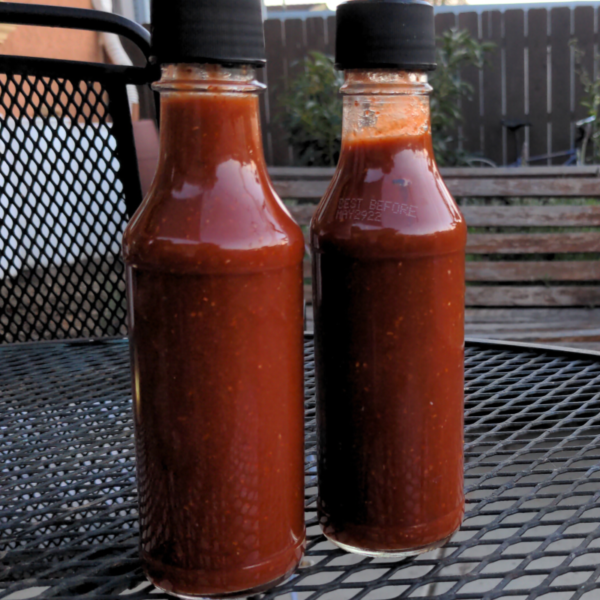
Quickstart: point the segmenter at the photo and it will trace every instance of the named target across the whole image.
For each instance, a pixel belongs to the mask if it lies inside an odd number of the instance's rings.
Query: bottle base
[[[159,590],[171,596],[185,600],[233,600],[245,598],[249,596],[264,592],[276,586],[287,582],[292,578],[296,570],[296,567],[288,572],[272,581],[254,588],[221,594],[195,594],[168,589],[153,580],[149,574],[145,573],[146,577],[151,584]]]
[[[405,559],[434,550],[442,547],[451,539],[454,533],[438,541],[423,546],[410,549],[396,550],[383,550],[379,551],[362,548],[343,543],[336,540],[324,533],[325,537],[332,543],[341,549],[347,552],[369,557],[388,558],[400,560]]]

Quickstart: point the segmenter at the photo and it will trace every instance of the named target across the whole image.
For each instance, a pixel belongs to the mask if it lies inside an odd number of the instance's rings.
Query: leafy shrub
[[[304,69],[290,84],[288,91],[282,97],[280,108],[283,114],[282,121],[288,135],[288,140],[301,164],[311,166],[334,166],[337,162],[341,146],[342,102],[339,89],[343,81],[343,74],[335,69],[332,59],[319,52],[312,52],[304,61]],[[434,89],[431,98],[432,130],[434,147],[438,162],[443,165],[463,164],[468,155],[458,149],[458,142],[453,134],[461,120],[460,99],[468,96],[473,92],[472,85],[460,79],[460,70],[467,66],[483,67],[486,53],[495,46],[490,42],[480,43],[463,30],[452,29],[443,33],[438,39],[437,59],[438,67],[431,75],[430,80]]]
[[[341,142],[342,116],[342,102],[339,89],[343,82],[343,74],[335,69],[333,60],[320,52],[311,52],[304,62],[304,70],[291,83],[287,92],[282,99],[281,107],[284,112],[283,123],[288,135],[288,139],[301,164],[312,166],[324,166],[335,165],[339,157]]]
[[[592,147],[592,152],[585,152],[586,156],[583,157],[583,162],[600,163],[600,79],[594,78],[583,65],[583,60],[585,53],[578,45],[578,41],[574,39],[569,42],[574,51],[576,71],[583,89],[583,94],[580,102],[581,106],[585,108],[588,117],[595,117],[595,121],[591,125],[592,129],[590,140]],[[595,51],[594,61],[597,65],[600,57]]]
[[[459,149],[459,145],[454,133],[462,119],[460,104],[461,98],[469,98],[473,91],[471,84],[461,79],[461,70],[468,66],[474,66],[479,69],[483,68],[486,54],[496,46],[489,42],[481,43],[471,37],[468,31],[453,28],[444,32],[438,39],[439,44],[436,53],[437,69],[430,75],[430,82],[433,88],[431,103],[432,136],[436,159],[440,165],[450,165],[465,164],[468,155]]]

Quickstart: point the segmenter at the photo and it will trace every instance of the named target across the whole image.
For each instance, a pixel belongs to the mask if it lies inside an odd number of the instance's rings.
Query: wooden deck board
[[[592,229],[600,226],[600,205],[561,200],[557,203],[499,205],[489,201],[476,205],[467,200],[461,208],[470,229],[466,252],[484,260],[468,260],[466,267],[468,286],[466,292],[466,335],[476,337],[600,350],[600,263],[596,255],[600,250],[600,234]],[[600,167],[558,167],[492,168],[490,169],[455,168],[442,170],[442,175],[451,192],[458,197],[470,198],[519,197],[558,198],[575,197],[600,198]],[[328,168],[283,168],[271,168],[275,186],[283,198],[301,201],[289,203],[290,212],[306,231],[318,201],[328,185],[335,170]],[[311,302],[310,271],[308,258],[305,265],[305,298]],[[308,329],[312,329],[312,313],[309,306],[307,317]]]
[[[474,309],[467,309],[466,314],[465,333],[467,337],[540,344],[600,351],[600,309],[535,309],[531,310],[513,309],[504,310]],[[309,305],[306,309],[306,319],[305,328],[307,332],[314,332],[313,308]]]

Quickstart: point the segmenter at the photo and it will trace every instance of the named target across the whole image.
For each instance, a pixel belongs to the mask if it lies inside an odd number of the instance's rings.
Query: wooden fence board
[[[284,24],[286,52],[287,68],[287,81],[288,85],[304,71],[304,60],[309,52],[305,40],[305,35],[304,30],[305,22],[300,19],[285,19]],[[298,163],[300,158],[296,155],[292,153],[292,164]]]
[[[499,323],[479,324],[480,331],[492,331],[496,329],[503,332],[510,331],[534,331],[541,332],[548,331],[548,324],[542,321],[537,323],[511,323],[510,320],[505,323]],[[576,331],[580,332],[587,331],[596,335],[600,333],[598,326],[599,321],[588,323],[575,320],[556,323],[552,323],[552,330],[559,332],[563,332],[567,334]],[[567,308],[557,309],[530,309],[524,310],[556,310],[563,311],[572,310]],[[591,314],[596,311],[593,309],[588,309]],[[579,309],[574,309],[580,312],[583,312]],[[512,309],[503,309],[506,310],[514,310]]]
[[[558,286],[554,287],[534,286],[511,287],[507,286],[482,286],[478,287],[466,287],[466,304],[471,307],[480,306],[582,306],[592,307],[600,305],[600,291],[597,287],[579,286]]]
[[[333,175],[335,171],[335,167],[287,167],[271,166],[268,168],[270,176],[274,180],[286,180],[307,179],[311,180],[318,179],[330,179]]]
[[[529,152],[531,156],[546,154],[548,150],[547,126],[548,120],[548,91],[547,87],[548,79],[548,61],[547,50],[548,46],[547,27],[548,13],[546,9],[532,9],[527,12],[528,24],[528,119],[532,124],[529,134]]]
[[[554,178],[538,179],[497,179],[474,179],[470,181],[463,179],[455,179],[447,178],[445,182],[452,194],[457,197],[465,197],[470,196],[479,197],[592,197],[600,196],[600,181],[591,179],[586,180]]]
[[[581,59],[581,63],[580,67],[576,67],[574,97],[575,104],[574,119],[578,120],[587,116],[587,110],[580,104],[585,94],[577,72],[580,68],[584,68],[590,76],[593,76],[594,70],[594,55],[593,51],[594,37],[594,8],[590,6],[577,6],[574,10],[573,18],[574,22],[574,37],[577,41],[578,48],[582,49],[584,53]]]
[[[465,312],[465,322],[473,324],[510,322],[524,324],[531,324],[532,322],[551,323],[553,327],[558,325],[561,322],[573,323],[577,327],[581,321],[586,321],[590,319],[600,324],[600,309],[591,310],[585,313],[576,308],[501,308],[473,309],[467,308]]]
[[[446,178],[445,182],[450,192],[457,198],[464,197],[492,198],[497,197],[600,197],[600,180],[590,179],[586,180],[554,178],[536,179],[483,179]],[[320,180],[278,180],[274,181],[275,188],[280,197],[294,199],[318,199],[322,197],[328,186],[329,181],[324,179]]]
[[[576,233],[518,233],[496,234],[469,234],[467,240],[467,254],[537,254],[560,253],[600,253],[600,234],[592,232],[578,232]]]
[[[267,133],[267,144],[270,148],[271,164],[278,165],[290,165],[289,147],[286,138],[286,134],[281,124],[276,117],[280,110],[279,99],[281,94],[285,91],[286,81],[285,50],[283,32],[283,21],[276,19],[269,19],[264,24],[267,62],[266,73],[268,85],[267,93],[269,104],[269,125]]]
[[[550,168],[546,166],[536,166],[513,168],[515,167],[500,167],[496,168],[490,167],[481,168],[463,167],[444,167],[440,169],[440,172],[445,179],[452,178],[491,178],[495,179],[500,178],[512,178],[516,179],[527,178],[565,178],[574,179],[596,177],[600,177],[600,167],[596,165],[589,165],[587,166],[553,166]]]
[[[521,282],[596,282],[600,281],[600,262],[596,261],[516,261],[512,262],[490,261],[466,261],[466,282],[501,282],[505,283],[512,282],[516,283]],[[309,279],[312,275],[310,262],[306,260],[304,264],[304,277]]]
[[[325,48],[326,53],[332,57],[336,56],[335,55],[335,50],[336,28],[336,20],[334,16],[332,16],[327,18],[326,26],[327,32],[327,42]]]
[[[321,199],[327,188],[328,182],[322,180],[308,181],[297,180],[299,181],[274,181],[273,184],[276,191],[281,198],[304,199]]]
[[[482,14],[483,34],[483,39],[493,42],[496,46],[490,54],[486,68],[483,75],[484,113],[482,121],[485,130],[483,154],[498,164],[504,164],[503,139],[501,121],[503,116],[502,107],[502,70],[501,51],[502,47],[501,22],[502,16],[500,11],[487,11]]]
[[[303,60],[306,56],[307,52],[307,47],[304,40],[304,22],[300,19],[286,19],[284,23],[285,39],[287,70],[288,83],[303,71]]]
[[[526,307],[536,308],[547,307],[566,307],[562,310],[578,306],[590,309],[600,306],[600,291],[597,286],[555,286],[551,287],[543,286],[468,286],[465,295],[465,305],[473,310],[476,307],[514,307],[522,310]],[[304,285],[304,297],[307,303],[312,303],[312,289],[311,285]],[[511,319],[512,315],[505,318]]]
[[[600,345],[600,329],[589,327],[578,329],[566,329],[562,327],[537,329],[534,323],[528,327],[511,329],[501,324],[489,327],[469,327],[469,332],[465,334],[470,337],[488,337],[497,340],[509,340],[513,342],[534,342],[554,345],[557,341],[566,346],[579,348],[585,346],[598,350]],[[593,311],[593,309],[586,307],[579,309],[585,313]],[[587,344],[580,344],[584,340]],[[488,334],[483,336],[480,334]]]
[[[511,206],[507,207],[497,206],[464,206],[461,210],[469,227],[600,227],[600,206]],[[316,209],[317,203],[307,203],[289,207],[291,213],[300,225],[307,225]]]
[[[486,168],[458,167],[441,167],[440,172],[445,179],[454,178],[478,179],[489,178],[493,179],[504,178],[512,178],[516,179],[527,178],[581,178],[600,177],[600,166],[589,165],[581,166],[526,167],[515,168],[511,167]],[[269,172],[274,179],[330,179],[335,171],[335,167],[269,167]]]
[[[600,227],[600,206],[514,206],[510,207],[492,206],[468,206],[460,208],[469,227]],[[300,225],[308,225],[317,206],[316,202],[296,205],[289,207],[291,213]]]
[[[461,78],[466,82],[471,85],[472,91],[469,96],[463,99],[461,107],[463,114],[471,115],[471,118],[463,119],[461,126],[462,134],[462,146],[467,152],[478,154],[482,152],[480,130],[480,70],[473,66],[469,66],[462,69],[461,74]],[[479,39],[479,18],[477,12],[469,12],[467,13],[459,13],[458,18],[458,28],[467,30],[474,39]]]
[[[327,21],[325,25],[327,32],[327,42],[325,45],[325,53],[333,58],[335,55],[335,17],[327,17]]]
[[[284,24],[286,55],[287,81],[288,88],[293,80],[303,72],[304,66],[303,62],[307,55],[307,47],[305,43],[304,32],[304,22],[299,19],[285,19]],[[298,163],[298,157],[294,155],[292,150],[292,164]]]
[[[326,45],[325,40],[326,36],[325,29],[326,21],[320,17],[311,17],[306,19],[305,25],[306,29],[306,47],[307,53],[311,51],[317,51],[322,53],[326,53]]]
[[[510,262],[492,261],[467,261],[466,266],[466,280],[472,282],[480,281],[495,282],[529,282],[552,281],[600,281],[600,261],[514,261]]]
[[[570,25],[571,9],[567,7],[554,8],[550,11],[551,43],[551,114],[552,136],[552,152],[567,150],[571,147],[571,112],[570,99],[571,77],[570,69],[571,65],[569,44],[570,38]],[[556,158],[554,164],[561,164],[565,162],[565,158]]]
[[[505,56],[506,88],[505,92],[506,100],[506,118],[523,120],[526,116],[525,109],[525,61],[524,57],[525,43],[525,15],[523,10],[508,10],[504,13],[505,47]],[[521,153],[525,133],[523,129],[518,135],[508,133],[506,142],[507,146],[506,153],[508,165],[515,162]]]
[[[443,13],[437,13],[435,16],[435,31],[436,37],[440,37],[445,31],[452,28],[456,26],[456,14],[449,12]]]
[[[439,13],[435,15],[435,33],[438,38],[446,31],[457,26],[457,19],[454,13],[446,12],[448,13]],[[459,131],[458,127],[454,127],[447,130],[446,134],[451,137],[450,146],[453,147],[458,147],[459,141]],[[441,45],[438,39],[437,46]]]
[[[583,227],[600,226],[600,206],[568,206],[463,206],[461,210],[469,226],[476,227],[494,226],[499,227]]]

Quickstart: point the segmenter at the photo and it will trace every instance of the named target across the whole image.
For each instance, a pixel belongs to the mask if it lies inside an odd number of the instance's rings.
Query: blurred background
[[[430,75],[433,142],[446,184],[459,203],[469,225],[467,268],[467,335],[563,345],[600,350],[600,236],[600,167],[600,118],[600,2],[485,3],[467,1],[435,6],[438,69]],[[334,69],[335,2],[264,1],[267,66],[257,75],[269,87],[260,100],[265,153],[275,188],[306,233],[315,206],[327,187],[340,152],[342,104],[340,94],[341,74]],[[144,65],[145,59],[132,43],[111,34],[0,24],[0,53],[105,63]],[[0,231],[21,253],[16,259],[0,255],[0,307],[12,301],[15,315],[28,312],[17,291],[29,290],[30,270],[37,267],[33,241],[37,237],[24,212],[39,204],[36,198],[17,201],[8,195],[0,203],[14,211],[24,229]],[[158,140],[153,93],[146,87],[131,87],[128,92],[143,193],[150,187],[158,156]],[[73,290],[81,287],[76,271],[91,256],[101,255],[112,265],[118,263],[119,228],[108,250],[48,251],[45,260],[51,260],[72,278]],[[51,4],[112,11],[147,26],[150,15],[149,0],[47,0]],[[51,98],[36,108],[38,119],[51,135],[55,122],[69,125],[60,105]],[[305,267],[306,327],[311,330],[311,273],[307,254]],[[123,281],[119,282],[112,300],[124,316]],[[4,78],[6,103],[24,101]],[[58,315],[66,330],[80,310],[76,306],[68,318]],[[87,201],[106,211],[104,197],[91,197]],[[59,225],[47,226],[56,239],[62,239]],[[42,310],[55,311],[53,303],[40,300]],[[8,162],[4,170],[17,180],[18,173]],[[35,172],[35,161],[23,158],[28,170]],[[30,238],[12,240],[20,231]],[[79,165],[77,175],[88,167]]]
[[[438,70],[431,76],[434,92],[432,99],[433,129],[438,161],[445,166],[468,165],[475,158],[482,158],[487,165],[511,165],[524,153],[536,159],[535,165],[565,164],[569,151],[584,151],[579,164],[598,162],[597,125],[591,122],[584,128],[577,122],[596,115],[600,101],[598,38],[598,2],[485,3],[479,0],[453,0],[436,7],[436,33],[438,37]],[[261,102],[266,157],[270,165],[334,166],[339,149],[341,120],[340,76],[333,66],[335,35],[335,6],[339,1],[264,0],[268,66],[259,75],[269,87]],[[143,57],[127,42],[106,34],[2,25],[0,29],[0,53],[69,58],[76,52],[78,60],[143,64]],[[48,0],[50,4],[110,10],[146,25],[150,21],[150,0]],[[134,118],[154,119],[154,109],[151,94],[142,88],[132,100]],[[557,157],[545,156],[559,152],[566,154]]]

